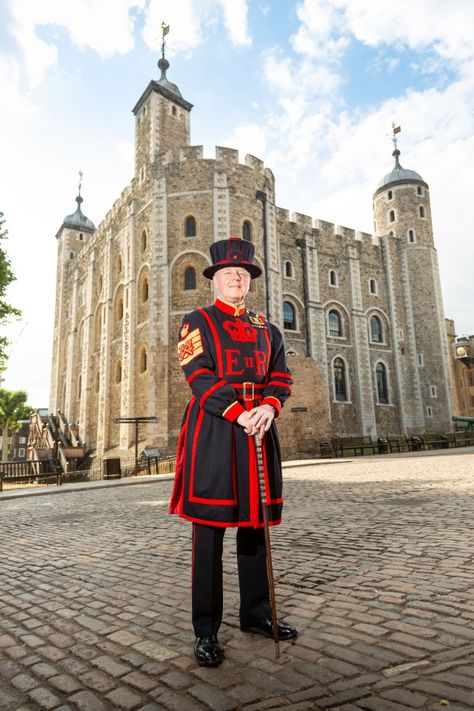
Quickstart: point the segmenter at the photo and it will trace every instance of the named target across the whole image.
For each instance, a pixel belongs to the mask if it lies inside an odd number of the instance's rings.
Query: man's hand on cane
[[[238,417],[237,421],[244,429],[248,435],[253,436],[257,433],[262,440],[265,433],[270,427],[275,415],[275,409],[270,405],[265,404],[255,407],[251,410],[243,413]]]

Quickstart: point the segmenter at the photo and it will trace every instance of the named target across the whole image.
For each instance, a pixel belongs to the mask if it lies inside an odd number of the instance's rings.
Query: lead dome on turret
[[[80,194],[76,197],[77,207],[75,212],[71,214],[66,216],[63,221],[63,227],[67,227],[75,229],[80,229],[86,231],[93,231],[96,229],[94,224],[88,217],[84,215],[81,209],[81,203],[84,201]]]
[[[395,159],[395,165],[391,172],[384,176],[377,186],[376,191],[398,182],[416,181],[425,183],[424,179],[416,172],[412,170],[405,169],[401,166],[399,161],[400,151],[396,148],[392,154]]]

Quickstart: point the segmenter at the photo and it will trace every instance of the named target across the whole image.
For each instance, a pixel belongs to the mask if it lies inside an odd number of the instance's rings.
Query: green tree
[[[2,461],[8,461],[9,457],[8,437],[10,432],[20,429],[21,425],[20,421],[29,418],[29,415],[33,408],[26,404],[27,394],[25,391],[9,391],[4,389],[0,389],[0,428],[2,432]]]
[[[10,260],[4,249],[0,246],[0,325],[4,325],[10,317],[21,317],[21,312],[9,304],[5,299],[6,292],[9,285],[15,278],[12,269]],[[5,336],[0,336],[0,371],[4,370],[6,366],[7,354],[7,347],[9,343]],[[0,241],[7,238],[8,231],[4,229],[5,219],[3,213],[0,211]]]

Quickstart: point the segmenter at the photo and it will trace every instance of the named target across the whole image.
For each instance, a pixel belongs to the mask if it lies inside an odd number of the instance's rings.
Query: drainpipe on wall
[[[269,277],[268,254],[268,241],[267,218],[267,193],[263,190],[258,190],[255,195],[256,199],[262,201],[263,217],[263,243],[265,274],[265,299],[266,315],[269,321],[271,321],[270,304],[270,288]]]
[[[296,246],[300,249],[301,253],[303,277],[303,292],[305,312],[305,324],[306,346],[306,355],[308,358],[311,354],[310,343],[309,314],[309,299],[308,278],[307,265],[306,242],[305,238],[299,238],[295,240]]]

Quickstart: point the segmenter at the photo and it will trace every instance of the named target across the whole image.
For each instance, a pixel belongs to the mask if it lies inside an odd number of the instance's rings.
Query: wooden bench
[[[379,443],[372,440],[371,436],[351,436],[353,437],[332,438],[331,442],[335,456],[361,456],[365,454],[372,454],[379,453]]]

